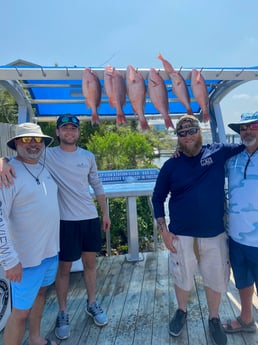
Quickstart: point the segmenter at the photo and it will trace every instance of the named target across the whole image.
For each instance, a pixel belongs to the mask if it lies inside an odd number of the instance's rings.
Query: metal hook
[[[184,66],[181,66],[178,72],[180,73],[183,67]]]
[[[46,73],[44,72],[43,67],[40,67],[42,72],[42,74],[45,78],[46,77]]]
[[[68,76],[69,78],[70,74],[68,68],[66,66],[66,76]]]
[[[216,74],[216,77],[219,77],[222,73],[224,69],[225,68],[222,68],[219,73]]]
[[[16,70],[20,78],[21,76],[22,78],[22,73],[20,72],[19,71],[17,67],[15,67]]]
[[[239,77],[240,75],[244,70],[244,67],[240,72],[235,75],[235,77]]]

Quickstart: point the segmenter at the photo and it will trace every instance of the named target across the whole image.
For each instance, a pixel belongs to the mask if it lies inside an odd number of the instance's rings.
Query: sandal
[[[235,333],[242,332],[251,333],[255,333],[256,331],[256,326],[254,321],[249,322],[251,323],[246,323],[242,320],[240,316],[236,318],[237,321],[240,325],[240,327],[234,328],[232,326],[232,320],[227,320],[227,323],[223,325],[224,331],[227,333]]]

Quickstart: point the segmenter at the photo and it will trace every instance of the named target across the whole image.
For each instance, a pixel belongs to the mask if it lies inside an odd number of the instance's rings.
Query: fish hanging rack
[[[63,113],[72,113],[86,120],[90,119],[90,110],[85,107],[85,100],[82,93],[82,75],[85,67],[75,67],[23,66],[8,66],[0,66],[0,84],[8,89],[16,99],[19,105],[23,107],[22,112],[27,106],[27,115],[37,117],[39,121],[50,120],[54,120],[59,115]],[[218,68],[194,67],[199,70],[205,80],[209,93],[210,101],[221,99],[235,87],[251,80],[258,80],[258,67],[240,67],[232,68],[224,67]],[[173,93],[173,86],[171,81],[164,69],[156,68],[165,83],[168,93],[169,110],[170,116],[176,118],[186,112],[184,107],[178,103],[177,99]],[[109,106],[107,97],[104,90],[104,68],[91,68],[97,76],[101,83],[102,97],[99,111],[100,115],[103,119],[114,119],[116,111]],[[200,108],[192,94],[190,85],[192,68],[184,68],[181,66],[178,70],[184,79],[189,90],[191,104],[194,114],[200,115]],[[147,92],[146,99],[145,112],[147,118],[156,118],[160,116],[153,106]],[[124,111],[127,118],[135,118],[133,111],[127,96]],[[146,87],[148,90],[148,79],[149,69],[137,69],[142,75],[145,81]],[[122,75],[125,80],[126,72],[126,68],[116,68]]]

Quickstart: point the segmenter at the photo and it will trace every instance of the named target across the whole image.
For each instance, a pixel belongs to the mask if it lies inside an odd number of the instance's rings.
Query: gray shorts
[[[229,280],[230,268],[228,252],[227,236],[225,232],[215,237],[209,238],[195,238],[187,236],[178,236],[178,240],[174,241],[173,243],[178,253],[170,253],[170,270],[173,276],[174,284],[185,291],[189,291],[192,289],[194,282],[194,276],[198,267],[203,280],[203,284],[215,291],[222,293],[227,291],[228,284]]]

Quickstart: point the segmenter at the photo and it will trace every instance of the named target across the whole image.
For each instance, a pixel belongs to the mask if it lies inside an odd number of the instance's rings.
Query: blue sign
[[[152,168],[150,169],[135,169],[119,170],[115,170],[99,171],[98,174],[103,184],[110,183],[126,183],[143,182],[156,181],[159,171],[160,170]]]

